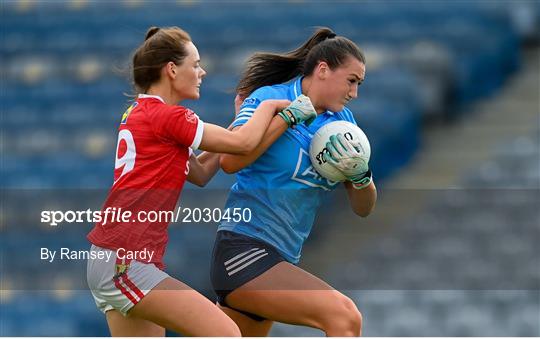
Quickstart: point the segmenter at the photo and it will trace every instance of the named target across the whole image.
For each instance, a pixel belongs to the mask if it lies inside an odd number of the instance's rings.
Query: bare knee
[[[328,336],[361,336],[362,320],[362,316],[358,309],[352,300],[346,296],[336,291],[335,303],[331,306],[331,310],[329,310],[328,318],[323,322],[323,329]]]
[[[220,333],[220,336],[227,337],[242,337],[242,335],[240,329],[235,324],[235,327],[232,327],[229,329],[224,333],[221,335]]]
[[[222,332],[218,335],[220,336],[227,337],[241,337],[242,335],[240,330],[237,324],[232,320],[230,320],[224,328],[219,331]]]

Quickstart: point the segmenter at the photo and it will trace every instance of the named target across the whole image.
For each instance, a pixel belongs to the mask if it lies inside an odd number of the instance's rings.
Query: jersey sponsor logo
[[[123,113],[121,121],[121,124],[126,124],[129,116],[132,111],[138,104],[138,102],[135,102]]]
[[[259,103],[259,100],[256,98],[248,98],[244,100],[243,105],[255,105]]]
[[[304,149],[300,149],[298,159],[296,166],[295,171],[291,179],[295,181],[299,182],[311,187],[315,187],[320,188],[324,190],[329,191],[335,187],[339,182],[335,182],[327,179],[323,177],[316,171],[312,165],[310,160],[309,155]]]
[[[187,122],[192,123],[196,123],[198,118],[196,114],[191,110],[190,109],[186,109],[185,116]]]

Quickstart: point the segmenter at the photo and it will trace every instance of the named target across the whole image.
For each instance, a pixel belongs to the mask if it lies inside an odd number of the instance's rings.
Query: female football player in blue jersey
[[[318,114],[316,120],[297,123],[294,119],[273,119],[261,142],[255,150],[247,155],[221,155],[221,167],[228,173],[237,172],[237,181],[231,189],[226,208],[249,208],[252,212],[252,220],[237,222],[223,221],[219,226],[213,253],[211,276],[219,305],[239,326],[244,336],[266,336],[274,321],[317,328],[325,332],[326,336],[357,336],[361,335],[362,315],[351,300],[317,277],[296,266],[299,261],[302,247],[311,230],[315,216],[324,198],[338,183],[328,181],[317,174],[309,159],[309,144],[313,135],[323,124],[342,119],[356,124],[352,112],[344,106],[357,96],[358,88],[365,76],[365,58],[357,46],[347,38],[338,36],[328,28],[320,28],[299,48],[286,54],[256,53],[249,61],[237,88],[239,95],[246,97],[232,126],[242,128],[262,101],[268,99],[294,99],[303,94],[309,97]],[[327,145],[331,155],[326,158],[348,178],[345,185],[352,210],[358,215],[364,217],[370,214],[375,205],[377,194],[371,173],[355,147],[340,135],[335,135]]]

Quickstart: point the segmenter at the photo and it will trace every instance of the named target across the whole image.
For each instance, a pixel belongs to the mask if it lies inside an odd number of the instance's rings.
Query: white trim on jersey
[[[140,94],[139,93],[138,98],[142,99],[153,98],[157,99],[164,103],[166,102],[159,96],[155,95],[141,94]]]
[[[302,77],[301,77],[294,83],[293,88],[295,97],[292,99],[294,100],[299,96],[298,91],[298,87],[300,87],[300,93],[301,91],[301,82]]]
[[[252,117],[253,113],[239,113],[236,118],[236,119],[240,119],[244,118],[248,119]]]
[[[255,112],[256,109],[254,108],[249,108],[248,107],[241,109],[239,112],[239,114],[246,113],[251,113]]]
[[[198,118],[196,134],[195,135],[192,143],[190,146],[193,150],[197,150],[202,140],[204,129],[204,122],[199,118]]]

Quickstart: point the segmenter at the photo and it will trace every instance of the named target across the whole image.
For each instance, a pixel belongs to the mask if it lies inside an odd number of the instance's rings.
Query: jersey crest
[[[185,114],[186,121],[190,123],[196,123],[198,118],[197,117],[197,116],[192,110],[188,109],[186,109]]]
[[[138,104],[138,102],[136,101],[123,113],[121,121],[121,124],[126,124],[129,116],[132,111]]]

